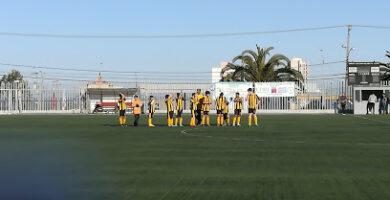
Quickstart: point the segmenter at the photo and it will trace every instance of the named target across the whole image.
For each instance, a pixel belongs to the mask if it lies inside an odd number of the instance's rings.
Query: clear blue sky
[[[55,1],[32,1],[10,0],[1,2],[0,11],[0,32],[44,33],[51,34],[119,35],[143,35],[190,34],[261,31],[350,24],[379,25],[390,26],[389,14],[390,0],[323,0],[309,1],[305,0],[243,1],[215,0],[177,1],[97,1],[77,0]],[[170,71],[208,71],[222,61],[228,61],[245,49],[254,49],[256,44],[275,47],[274,53],[282,53],[289,57],[300,57],[313,63],[321,63],[320,49],[324,49],[326,61],[345,60],[345,51],[340,46],[346,42],[346,29],[329,30],[261,35],[214,38],[156,39],[149,40],[143,39],[113,40],[101,39],[26,38],[5,36],[0,36],[0,62],[34,65],[64,67],[74,67],[92,69],[114,69],[130,71],[160,71],[166,69]],[[386,50],[390,50],[390,30],[381,30],[357,28],[352,30],[351,45],[357,49],[351,55],[351,60],[362,61],[387,61],[384,55]],[[327,65],[327,74],[344,72],[343,64]],[[319,73],[319,66],[311,70],[314,75]],[[7,71],[8,67],[1,66],[0,71]]]

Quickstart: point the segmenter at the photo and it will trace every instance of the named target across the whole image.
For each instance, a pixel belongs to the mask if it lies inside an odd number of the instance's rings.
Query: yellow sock
[[[171,120],[171,126],[173,126],[174,125],[173,120],[172,118]]]
[[[122,124],[122,117],[119,117],[119,122],[121,126]]]
[[[217,124],[220,125],[220,118],[221,117],[217,116]]]
[[[175,120],[175,124],[177,127],[178,122],[178,118],[176,118]]]
[[[224,119],[222,115],[220,118],[220,125],[223,125],[224,123]]]
[[[191,126],[195,126],[195,118],[191,118]]]
[[[205,123],[205,117],[203,115],[201,124],[204,125]]]
[[[125,126],[126,122],[126,117],[123,117],[123,123]]]
[[[227,124],[230,124],[230,117],[228,115],[227,120]]]
[[[258,124],[256,115],[254,118],[254,122],[256,126]]]
[[[240,124],[240,117],[237,117],[237,124]]]
[[[183,119],[181,117],[180,119],[180,125],[182,125],[182,123]]]
[[[233,119],[233,123],[231,124],[235,125],[236,121],[236,116],[234,116]]]
[[[248,117],[248,124],[251,125],[252,117]]]
[[[211,118],[207,117],[207,125],[210,125],[210,119]]]

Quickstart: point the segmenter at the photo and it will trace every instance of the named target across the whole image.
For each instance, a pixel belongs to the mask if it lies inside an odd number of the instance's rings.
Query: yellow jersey
[[[174,99],[170,98],[166,100],[167,110],[169,112],[173,112],[174,110],[173,104],[173,100]]]
[[[181,98],[177,98],[176,101],[177,105],[176,103],[176,110],[183,110],[183,99]]]
[[[223,113],[229,113],[229,106],[226,104],[223,110]]]
[[[257,109],[257,104],[259,100],[258,96],[254,93],[250,94],[252,95],[248,95],[248,108],[251,109]]]
[[[126,110],[126,105],[125,98],[122,102],[122,98],[119,98],[118,101],[118,106],[119,110]]]
[[[217,100],[216,106],[217,110],[221,110],[225,109],[226,105],[226,98],[224,97],[218,97]]]
[[[198,105],[197,98],[195,97],[191,97],[191,101],[190,99],[191,105],[191,110],[197,110],[197,103]]]
[[[150,101],[149,102],[149,113],[154,113],[155,111],[155,109],[157,102],[154,100]]]
[[[241,97],[236,97],[234,100],[234,109],[240,109],[238,110],[242,109],[242,101],[243,101]]]
[[[197,107],[198,109],[202,109],[203,102],[204,98],[202,94],[196,94],[197,101],[198,103],[197,102]]]
[[[210,106],[212,102],[212,101],[210,97],[205,96],[203,99],[203,103],[202,110],[205,111],[210,111]]]

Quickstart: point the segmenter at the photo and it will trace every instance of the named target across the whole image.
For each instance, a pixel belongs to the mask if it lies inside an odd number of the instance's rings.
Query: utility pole
[[[348,25],[347,38],[346,55],[346,66],[345,83],[345,87],[344,91],[347,96],[348,75],[348,71],[349,55],[351,50],[350,49],[350,33],[352,29],[352,25]]]
[[[321,91],[321,99],[322,109],[324,109],[325,98],[324,95],[325,95],[324,88],[324,63],[325,65],[324,50],[322,49],[320,50],[322,58],[321,73],[322,78],[321,83],[322,88]]]

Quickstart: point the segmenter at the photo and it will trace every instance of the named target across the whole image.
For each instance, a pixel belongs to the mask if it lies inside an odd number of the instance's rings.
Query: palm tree
[[[386,55],[390,60],[390,51],[386,51]]]
[[[290,60],[285,56],[281,54],[276,54],[267,60],[267,57],[274,48],[273,47],[265,48],[261,48],[256,44],[257,52],[250,50],[245,50],[239,55],[233,58],[232,62],[227,64],[227,65],[221,72],[222,81],[226,82],[231,81],[241,81],[260,82],[283,81],[289,81],[304,80],[302,75],[298,70],[291,69],[290,64]],[[241,64],[236,64],[237,61],[241,61]]]

